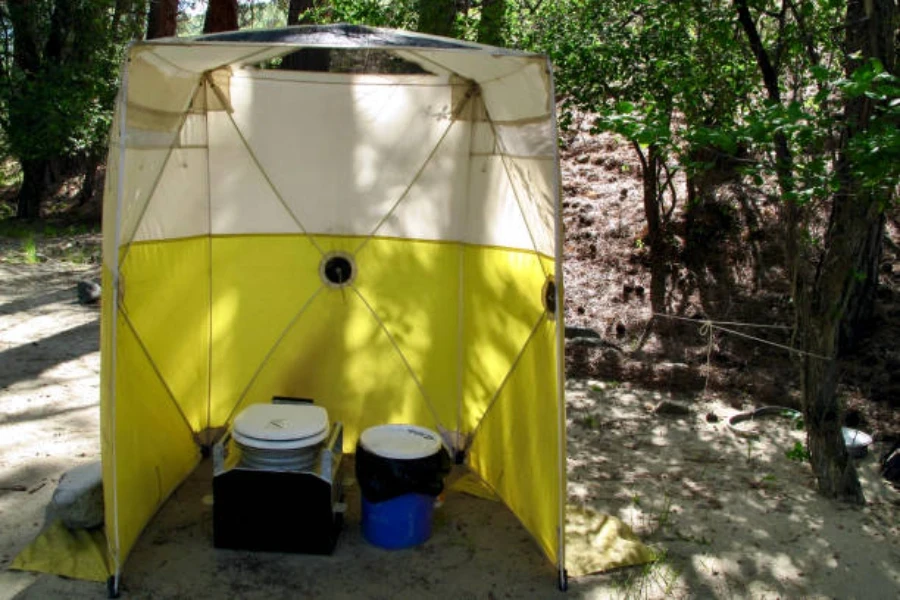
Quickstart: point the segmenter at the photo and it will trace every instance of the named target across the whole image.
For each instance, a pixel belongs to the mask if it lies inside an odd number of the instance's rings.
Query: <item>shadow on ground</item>
[[[502,504],[454,492],[448,492],[445,505],[436,512],[433,537],[423,545],[412,549],[389,551],[370,546],[361,535],[358,486],[347,488],[348,515],[333,556],[325,556],[256,552],[215,549],[212,544],[211,464],[206,460],[169,500],[144,533],[127,561],[122,584],[123,598],[352,598],[391,599],[399,597],[432,598],[544,598],[557,594],[555,571],[526,531]],[[39,576],[15,598],[98,597],[105,591],[101,584],[69,581],[51,576]]]
[[[720,402],[704,402],[694,397],[674,398],[690,408],[690,414],[661,416],[653,411],[658,402],[673,396],[630,389],[626,386],[583,382],[570,382],[569,407],[569,500],[618,516],[662,553],[657,565],[612,576],[623,597],[862,597],[879,598],[896,597],[900,590],[900,494],[886,486],[877,472],[877,459],[872,453],[858,464],[869,504],[861,510],[837,505],[817,495],[808,463],[789,459],[786,453],[804,439],[804,432],[792,430],[790,421],[777,418],[756,423],[756,437],[740,437],[728,429],[724,419],[738,411]],[[585,578],[578,586],[600,584],[607,576]]]

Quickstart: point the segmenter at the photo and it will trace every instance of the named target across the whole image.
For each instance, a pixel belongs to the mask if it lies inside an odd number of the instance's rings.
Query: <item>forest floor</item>
[[[567,324],[592,329],[602,337],[603,345],[571,344],[567,349],[569,503],[616,515],[659,553],[654,564],[571,580],[569,596],[581,598],[745,597],[886,598],[900,594],[900,495],[877,474],[877,456],[900,432],[900,346],[900,262],[896,221],[890,222],[874,332],[842,362],[841,394],[857,427],[875,435],[876,444],[858,466],[868,503],[859,509],[837,505],[816,495],[808,464],[786,456],[804,436],[782,418],[758,422],[755,437],[736,435],[726,424],[728,416],[762,405],[797,405],[797,380],[787,353],[719,331],[710,343],[694,323],[674,323],[650,335],[642,349],[634,350],[650,316],[638,164],[627,147],[610,138],[575,134],[564,150],[563,176],[567,229],[565,276]],[[43,527],[43,511],[63,471],[99,458],[99,311],[75,303],[75,281],[98,277],[99,236],[81,226],[55,223],[39,228],[0,227],[0,598],[101,597],[103,585],[6,570],[13,558]],[[392,553],[375,549],[362,542],[352,487],[346,528],[333,557],[316,557],[214,550],[211,543],[210,468],[205,462],[162,508],[130,556],[123,585],[128,598],[218,597],[425,598],[557,598],[553,570],[509,511],[496,503],[451,491],[436,517],[434,537],[420,548]],[[670,313],[696,319],[789,325],[786,299],[774,249],[765,245],[765,234],[748,241],[737,225],[711,238],[703,259],[671,272]],[[722,192],[744,197],[735,213],[773,210],[761,194],[731,188]],[[681,414],[661,414],[653,409],[664,399],[688,408]],[[788,336],[765,329],[758,336],[786,345]]]

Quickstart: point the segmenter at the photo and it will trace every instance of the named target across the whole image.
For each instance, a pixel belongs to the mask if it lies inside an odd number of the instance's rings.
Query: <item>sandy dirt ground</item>
[[[668,395],[610,381],[572,380],[568,384],[569,501],[618,516],[659,552],[659,560],[650,565],[571,580],[568,598],[897,598],[900,592],[900,494],[878,478],[875,451],[858,463],[869,503],[862,510],[842,507],[816,496],[808,466],[784,456],[803,435],[782,418],[757,424],[757,437],[735,436],[724,421],[738,410],[733,399],[697,395],[673,398],[690,406],[690,413],[675,416],[657,415],[652,408]],[[217,550],[212,547],[211,466],[205,461],[166,504],[142,536],[124,569],[123,596],[134,598],[562,598],[555,585],[554,571],[518,522],[501,504],[451,492],[436,516],[433,539],[415,549],[390,552],[367,546],[359,531],[358,490],[348,488],[349,514],[335,554],[325,557]],[[95,269],[58,263],[19,265],[0,263],[0,598],[103,598],[105,585],[6,570],[13,558],[42,528],[45,507],[60,476],[67,468],[98,459],[99,311],[75,304],[75,281],[96,275]]]

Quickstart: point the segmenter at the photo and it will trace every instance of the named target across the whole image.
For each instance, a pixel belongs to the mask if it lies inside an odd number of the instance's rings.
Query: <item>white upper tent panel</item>
[[[169,38],[135,44],[127,67],[124,148],[119,148],[125,166],[121,210],[122,243],[213,234],[288,233],[365,236],[373,235],[502,246],[553,254],[556,201],[555,134],[552,117],[552,87],[545,57],[413,33],[340,25],[234,32],[191,38]],[[378,51],[415,67],[414,72],[388,73],[316,72],[259,67],[301,49],[317,47],[349,51]]]

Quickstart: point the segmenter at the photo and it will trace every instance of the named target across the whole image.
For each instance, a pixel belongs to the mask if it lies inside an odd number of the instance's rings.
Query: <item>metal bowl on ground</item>
[[[842,431],[846,447],[850,456],[854,458],[861,458],[866,456],[868,451],[868,446],[872,444],[873,439],[870,435],[858,430],[846,427],[842,427]]]

